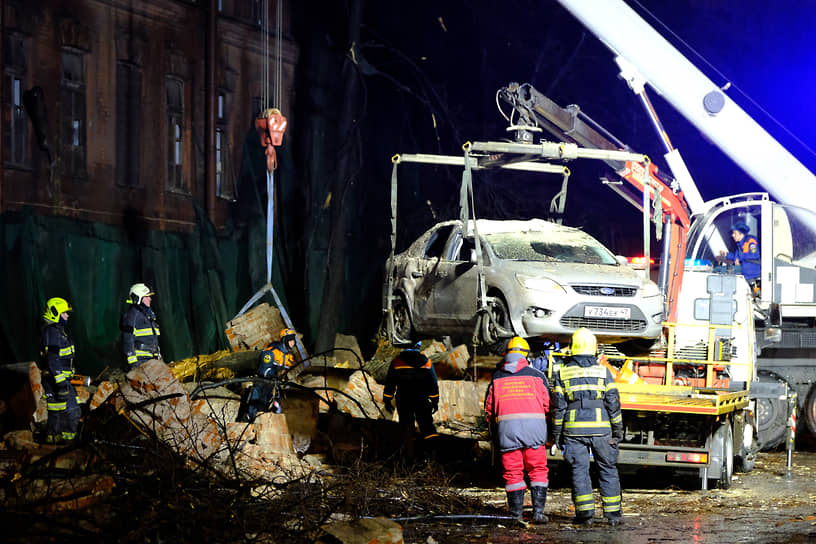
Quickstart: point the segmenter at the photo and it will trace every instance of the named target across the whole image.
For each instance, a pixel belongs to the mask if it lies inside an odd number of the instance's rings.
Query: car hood
[[[562,284],[618,285],[640,287],[643,280],[635,270],[626,266],[584,264],[570,263],[552,263],[521,261],[501,261],[501,268],[519,274],[535,277],[545,277]]]

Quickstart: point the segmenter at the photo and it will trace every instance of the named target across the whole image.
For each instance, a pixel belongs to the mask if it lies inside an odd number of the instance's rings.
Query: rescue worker
[[[572,494],[576,515],[572,523],[580,525],[591,525],[594,514],[593,490],[589,469],[592,454],[599,469],[599,480],[604,516],[613,527],[622,523],[620,477],[617,470],[618,443],[624,438],[619,393],[610,371],[599,364],[596,357],[597,343],[595,336],[586,328],[579,328],[572,336],[570,356],[565,358],[554,378],[553,443],[557,446],[563,445],[564,459],[571,465],[573,486]]]
[[[76,391],[70,380],[74,374],[73,362],[75,354],[75,346],[65,327],[72,308],[64,298],[55,297],[48,300],[43,316],[44,324],[41,337],[40,364],[42,383],[45,392],[48,414],[45,441],[52,444],[68,443],[75,439],[78,431],[81,414]]]
[[[759,278],[761,274],[759,245],[756,238],[749,234],[750,229],[746,223],[742,221],[738,221],[733,225],[731,235],[736,244],[735,251],[727,253],[721,250],[718,260],[721,262],[728,262],[733,263],[737,272],[742,274],[747,281],[754,287],[758,287]]]
[[[550,404],[547,378],[542,372],[529,365],[527,358],[529,351],[529,344],[522,337],[513,337],[508,343],[506,353],[500,367],[495,371],[488,387],[485,402],[485,411],[488,423],[496,429],[503,468],[503,475],[509,510],[514,517],[521,521],[526,488],[525,469],[530,482],[533,510],[533,520],[538,523],[547,523],[548,519],[544,512],[548,487],[548,471],[546,446],[548,434],[546,420]]]
[[[152,298],[155,294],[145,283],[135,283],[130,288],[126,302],[130,305],[120,319],[120,329],[122,333],[122,346],[127,364],[126,371],[132,370],[145,361],[155,359],[162,360],[159,343],[160,329],[154,312],[151,307]]]
[[[422,442],[421,453],[430,453],[431,445],[429,441],[439,436],[433,421],[433,414],[438,411],[439,393],[437,377],[431,361],[420,350],[420,342],[413,346],[404,350],[392,360],[386,376],[383,398],[386,411],[392,414],[395,400],[400,424],[406,436],[408,451],[412,451],[415,423],[418,425]]]
[[[283,328],[279,334],[279,340],[270,342],[260,354],[257,376],[269,379],[277,378],[294,365],[295,361],[293,353],[296,345],[297,332],[290,328]],[[239,420],[253,422],[257,416],[258,412],[264,412],[270,410],[275,413],[281,413],[279,386],[265,383],[255,383],[248,396],[246,411]]]

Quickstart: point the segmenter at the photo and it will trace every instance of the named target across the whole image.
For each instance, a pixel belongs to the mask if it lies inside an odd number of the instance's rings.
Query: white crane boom
[[[574,16],[618,56],[635,68],[647,83],[760,185],[780,202],[816,210],[816,176],[768,133],[709,79],[622,0],[557,0],[560,4]]]

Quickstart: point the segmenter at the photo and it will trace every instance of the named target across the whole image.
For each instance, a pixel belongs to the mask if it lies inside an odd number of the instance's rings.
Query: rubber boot
[[[507,496],[508,505],[511,515],[515,517],[517,520],[522,521],[523,506],[525,493],[526,489],[519,489],[521,490],[510,491],[506,492]]]
[[[547,487],[535,486],[531,488],[533,511],[533,521],[536,523],[540,523],[545,524],[549,522],[548,517],[544,514],[544,510],[546,503],[547,491]]]

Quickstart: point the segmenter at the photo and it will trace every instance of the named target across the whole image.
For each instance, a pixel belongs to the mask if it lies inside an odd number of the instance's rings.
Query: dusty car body
[[[514,335],[545,340],[566,340],[578,327],[588,327],[603,343],[622,343],[632,340],[649,344],[661,334],[665,299],[655,283],[642,277],[621,258],[614,255],[598,241],[581,230],[538,219],[526,220],[479,220],[474,223],[481,243],[487,310],[479,313],[479,280],[473,220],[466,234],[459,219],[438,223],[424,233],[403,252],[394,256],[391,281],[391,297],[393,342],[407,342],[417,335],[469,337],[476,331],[487,344]],[[489,319],[478,319],[487,312]]]

